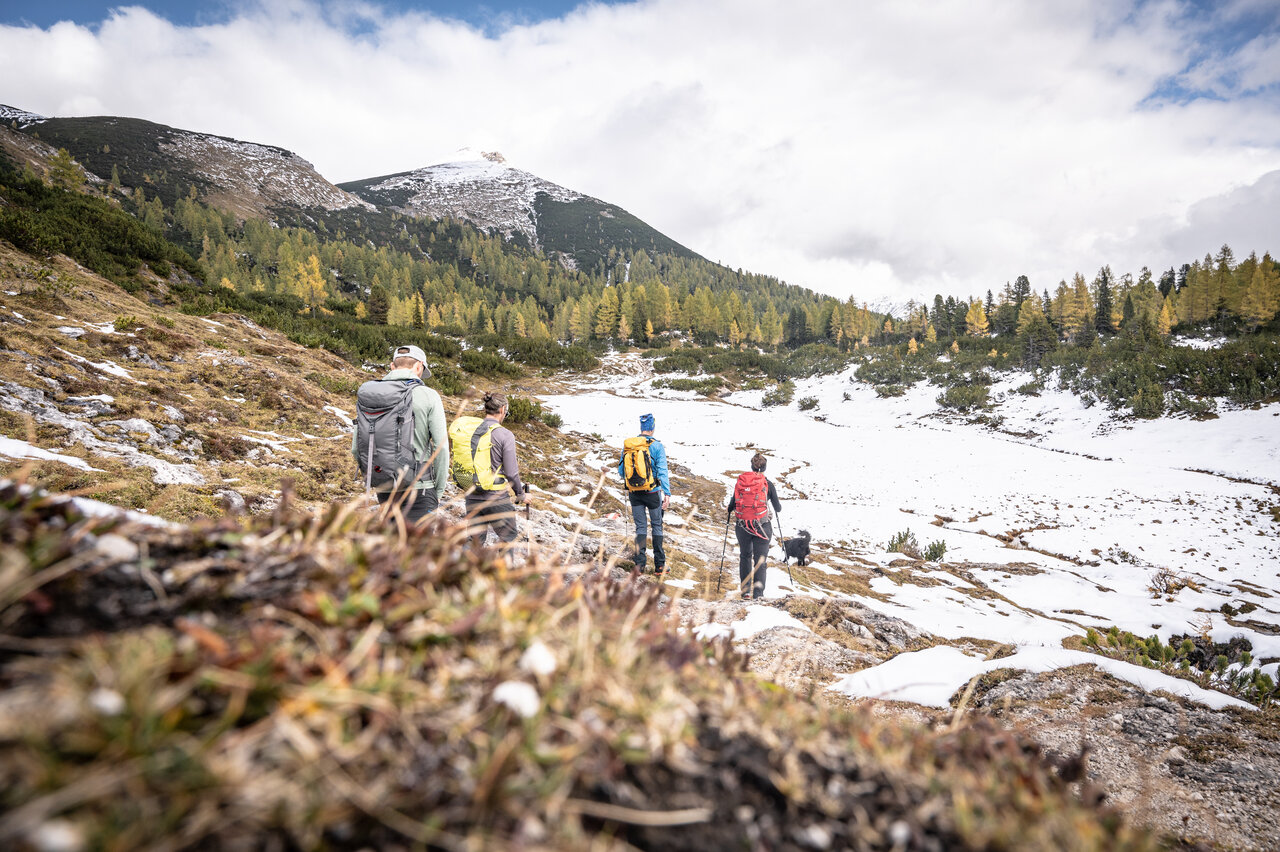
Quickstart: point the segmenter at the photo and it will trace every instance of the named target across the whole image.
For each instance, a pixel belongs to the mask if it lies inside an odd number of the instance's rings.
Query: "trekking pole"
[[[784,564],[787,566],[789,579],[794,588],[794,580],[789,562],[786,559],[786,539],[782,532],[781,527],[780,517],[775,510],[773,516],[778,526],[778,532],[780,543],[784,553]]]
[[[724,542],[722,546],[722,554],[718,571],[717,582],[717,594],[720,593],[723,570],[724,559],[727,548],[727,533],[729,525],[729,518],[727,514],[726,517],[724,535]]]

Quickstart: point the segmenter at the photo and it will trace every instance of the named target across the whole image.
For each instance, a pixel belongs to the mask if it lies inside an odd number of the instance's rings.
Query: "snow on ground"
[[[570,429],[602,435],[615,448],[636,431],[640,414],[653,413],[670,458],[726,486],[726,503],[733,479],[757,449],[765,453],[783,505],[781,532],[811,531],[817,561],[823,564],[823,543],[843,543],[870,561],[886,565],[898,556],[883,552],[892,535],[910,529],[923,548],[936,539],[946,543],[946,563],[962,563],[998,597],[969,595],[955,575],[939,571],[940,585],[917,585],[877,576],[871,587],[888,602],[866,597],[861,602],[946,638],[972,637],[1032,647],[1059,648],[1063,637],[1082,634],[1086,626],[1116,626],[1142,636],[1208,632],[1220,641],[1241,633],[1251,640],[1256,658],[1280,657],[1280,635],[1227,625],[1221,604],[1255,604],[1249,620],[1280,626],[1280,557],[1273,485],[1280,485],[1280,404],[1223,413],[1215,420],[1120,421],[1100,406],[1087,408],[1075,396],[1051,386],[1035,398],[1013,391],[1031,376],[1016,376],[993,388],[1004,432],[942,415],[936,401],[940,389],[921,382],[897,398],[879,399],[872,388],[852,380],[852,370],[797,382],[795,399],[817,398],[816,409],[759,408],[760,390],[733,394],[724,401],[676,397],[653,391],[649,361],[615,354],[576,393],[542,397]],[[1167,599],[1153,598],[1148,587],[1157,571],[1169,571],[1196,583]],[[775,544],[765,597],[779,597],[792,591]]]
[[[0,436],[0,455],[12,459],[29,459],[57,461],[79,469],[88,471],[96,469],[89,466],[85,460],[76,457],[64,455],[34,446],[24,441]]]
[[[1235,707],[1257,709],[1252,705],[1219,692],[1202,688],[1190,682],[1140,666],[1084,652],[1064,649],[1030,648],[1004,658],[985,660],[949,646],[937,646],[920,651],[903,653],[882,664],[847,675],[831,685],[830,689],[852,697],[869,697],[905,701],[942,708],[948,707],[950,697],[973,678],[996,669],[1012,669],[1041,672],[1083,664],[1093,665],[1117,678],[1134,684],[1148,691],[1161,690],[1193,700],[1213,708]]]

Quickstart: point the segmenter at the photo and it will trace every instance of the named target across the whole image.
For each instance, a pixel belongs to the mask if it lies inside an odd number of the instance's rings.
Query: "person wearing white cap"
[[[445,489],[450,464],[449,447],[444,408],[439,393],[422,382],[431,375],[423,349],[415,345],[402,345],[394,350],[391,370],[379,382],[370,382],[365,385],[394,384],[411,385],[411,410],[413,417],[412,449],[417,466],[406,483],[397,479],[395,484],[374,490],[379,501],[384,504],[394,499],[400,504],[406,521],[414,523],[435,510]],[[352,452],[362,470],[368,465],[362,457],[361,433],[359,424],[353,435]]]

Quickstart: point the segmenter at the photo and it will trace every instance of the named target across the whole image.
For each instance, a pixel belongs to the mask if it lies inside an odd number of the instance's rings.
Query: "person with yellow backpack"
[[[666,556],[663,544],[663,514],[669,504],[671,494],[666,453],[662,443],[654,438],[655,418],[651,413],[640,417],[640,435],[625,439],[618,471],[627,491],[635,525],[635,546],[633,556],[636,567],[643,572],[647,563],[646,540],[651,536],[654,555],[654,571],[660,575],[666,573]]]
[[[491,527],[501,542],[513,542],[519,533],[516,512],[512,500],[522,503],[525,499],[525,489],[520,479],[514,434],[501,425],[508,412],[508,402],[504,394],[493,392],[484,394],[484,417],[459,416],[449,428],[453,479],[465,496],[466,515],[473,540],[480,545]]]

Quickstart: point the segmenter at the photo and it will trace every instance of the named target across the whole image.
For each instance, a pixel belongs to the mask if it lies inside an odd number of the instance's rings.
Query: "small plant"
[[[773,390],[766,393],[762,399],[762,405],[768,407],[786,405],[790,403],[794,395],[795,387],[794,383],[790,379],[781,381]]]
[[[1023,384],[1016,389],[1016,392],[1025,396],[1033,396],[1038,397],[1044,388],[1043,382],[1036,381]]]
[[[1179,574],[1167,568],[1160,568],[1150,576],[1148,589],[1155,598],[1176,595],[1182,588],[1191,588],[1194,592],[1200,587],[1191,579],[1185,575]]]
[[[806,397],[799,400],[798,407],[801,411],[811,410],[817,407],[819,403],[816,397]]]
[[[557,429],[561,427],[563,423],[563,418],[557,413],[544,410],[541,416],[542,422],[548,426]]]
[[[876,385],[875,389],[878,397],[883,398],[902,397],[906,392],[906,386],[901,384],[890,384],[888,385]]]
[[[915,559],[920,559],[921,555],[918,542],[913,532],[909,528],[900,533],[895,534],[886,545],[887,552],[898,552]]]
[[[136,317],[131,315],[125,316],[123,315],[116,318],[113,323],[113,327],[116,332],[121,333],[137,327],[138,321]]]
[[[947,543],[943,540],[935,540],[929,544],[924,553],[924,560],[931,562],[937,562],[943,559],[947,550]]]
[[[986,409],[989,404],[989,392],[987,386],[983,384],[951,386],[937,397],[938,404],[945,408],[950,408],[962,412],[966,412],[976,409]]]

